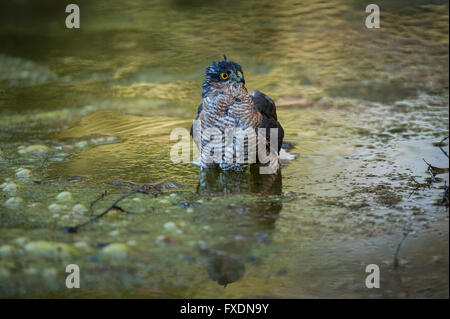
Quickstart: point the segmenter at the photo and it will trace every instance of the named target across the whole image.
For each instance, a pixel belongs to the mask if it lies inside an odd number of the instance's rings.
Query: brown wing
[[[259,128],[266,128],[266,135],[268,144],[268,148],[270,148],[270,128],[278,128],[278,154],[280,150],[283,142],[284,136],[284,130],[280,123],[279,123],[277,119],[276,108],[275,104],[272,99],[263,93],[259,91],[254,90],[251,96],[255,109],[263,115]]]

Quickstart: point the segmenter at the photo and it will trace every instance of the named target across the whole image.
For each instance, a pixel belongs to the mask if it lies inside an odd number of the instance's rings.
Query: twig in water
[[[48,154],[45,155],[40,158],[41,160],[41,161],[39,165],[39,169],[42,169],[43,168],[46,163],[47,165],[48,160],[50,159],[50,155]]]
[[[442,145],[444,141],[445,141],[450,137],[449,136],[445,137],[439,144],[439,147],[440,149],[444,154],[447,158],[449,158],[449,154],[443,149],[441,145]]]
[[[94,212],[93,211],[93,207],[95,204],[97,202],[102,199],[106,196],[107,196],[107,190],[105,190],[99,197],[90,203],[90,214],[88,215],[92,216]]]
[[[124,195],[126,193],[125,192],[124,188],[134,190],[139,189],[144,193],[145,191],[148,195],[149,191],[153,190],[157,192],[153,195],[156,197],[162,193],[161,189],[157,186],[156,185],[142,184],[140,185],[132,183],[126,182],[116,181],[114,181],[110,183],[107,183],[107,185],[119,188]]]
[[[411,176],[411,180],[417,184],[416,188],[412,191],[408,197],[408,200],[419,188],[423,188],[427,187],[430,188],[431,184],[432,183],[428,181],[428,182],[423,184],[418,182],[417,182],[415,178]]]
[[[152,186],[158,193],[158,195],[162,193],[161,189],[158,187],[156,185],[150,177],[147,169],[143,166],[141,162],[137,162],[137,163],[143,170],[147,177],[148,181]]]
[[[427,184],[422,184],[417,182],[412,176],[411,180],[415,182],[417,186],[410,194],[408,197],[409,198],[420,188],[428,187],[430,189],[432,184],[438,182],[436,175],[442,174],[448,172],[448,168],[442,168],[436,167],[427,162],[423,157],[422,159],[427,165],[427,170],[431,176],[431,179],[425,179]],[[440,206],[444,205],[449,206],[449,202],[448,187],[445,181],[444,188],[444,193],[442,199],[438,203],[439,207]],[[448,136],[443,139],[437,144],[432,144],[439,147],[440,149],[447,158],[449,158],[448,154],[442,147],[443,143],[450,137]]]
[[[144,172],[145,173],[149,183],[154,185],[154,183],[152,179],[150,177],[148,173],[148,170],[143,166],[141,162],[137,162],[137,163],[141,168]]]
[[[445,181],[444,186],[444,193],[442,198],[439,202],[438,205],[441,206],[445,204],[446,204],[447,208],[449,205],[449,188]]]
[[[410,233],[409,231],[403,238],[402,240],[397,247],[394,257],[394,261],[393,264],[394,269],[398,267],[399,264],[398,257],[400,250],[408,237],[409,237]]]
[[[142,185],[142,186],[130,192],[131,193],[124,194],[121,196],[115,201],[106,209],[101,213],[97,215],[94,216],[87,221],[85,222],[72,227],[64,227],[63,230],[70,233],[76,233],[80,228],[85,226],[93,222],[94,222],[105,215],[110,211],[114,209],[117,209],[127,213],[132,213],[127,211],[126,211],[119,206],[118,205],[119,202],[128,197],[137,193],[148,194],[149,194],[147,185]]]
[[[122,212],[126,213],[130,215],[134,215],[134,213],[130,211],[126,210],[119,206],[116,205],[112,208],[115,209],[116,209]]]
[[[423,158],[423,161],[427,164],[428,168],[427,166],[427,171],[430,173],[431,177],[431,181],[432,183],[436,182],[434,171],[433,172],[434,167]]]

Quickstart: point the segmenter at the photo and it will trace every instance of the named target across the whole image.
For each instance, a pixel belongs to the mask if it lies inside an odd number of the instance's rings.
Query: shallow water
[[[365,6],[358,1],[319,2],[271,1],[169,1],[109,1],[105,4],[79,0],[82,18],[80,30],[64,29],[65,7],[57,1],[12,1],[0,4],[0,183],[16,184],[0,190],[0,297],[231,297],[265,297],[288,298],[319,297],[370,298],[448,297],[448,208],[436,205],[444,193],[444,183],[449,183],[448,169],[439,174],[430,187],[416,188],[430,177],[425,160],[438,168],[448,168],[448,160],[436,144],[448,135],[448,4],[444,1],[381,1],[381,29],[365,29]],[[259,89],[275,99],[287,141],[295,143],[290,152],[300,155],[283,169],[281,177],[256,179],[251,176],[202,171],[191,163],[172,164],[170,132],[178,127],[189,129],[199,103],[204,68],[223,54],[243,65],[248,89]],[[64,232],[62,228],[88,221],[90,212],[74,212],[75,204],[88,206],[106,190],[109,195],[95,203],[94,213],[101,213],[125,192],[140,184],[157,185],[163,194],[136,194],[120,202],[120,207],[132,214],[115,210],[75,233]],[[65,288],[65,266],[73,262],[81,266],[81,289]],[[367,264],[378,264],[381,270],[381,289],[366,289]],[[66,202],[57,201],[57,194],[68,190],[74,196]],[[398,254],[399,267],[394,267],[394,255],[404,236],[408,235]],[[30,169],[31,177],[17,177],[18,168]],[[20,197],[22,202],[8,202],[11,197]],[[30,145],[46,145],[31,151]],[[48,209],[56,202],[59,210]]]

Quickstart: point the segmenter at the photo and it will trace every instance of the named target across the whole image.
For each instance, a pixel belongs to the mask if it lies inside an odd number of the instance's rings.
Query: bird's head
[[[204,81],[202,87],[202,95],[203,97],[208,93],[212,91],[219,92],[228,93],[232,92],[236,90],[240,87],[245,87],[245,82],[244,77],[242,69],[240,65],[232,61],[228,61],[226,56],[224,54],[224,59],[221,61],[214,61],[210,66],[206,68],[206,72]]]

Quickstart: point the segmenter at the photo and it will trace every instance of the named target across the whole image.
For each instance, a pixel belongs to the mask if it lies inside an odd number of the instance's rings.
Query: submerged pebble
[[[0,267],[0,278],[8,278],[10,275],[10,271],[6,268]]]
[[[164,224],[164,228],[167,230],[173,231],[171,230],[176,230],[177,228],[175,224],[176,223],[170,222],[168,222]]]
[[[112,231],[108,234],[111,236],[118,236],[119,235],[119,231],[115,230],[113,231]]]
[[[20,168],[16,170],[16,176],[20,178],[27,178],[31,176],[32,175],[31,170],[24,168]]]
[[[176,240],[172,237],[170,236],[161,235],[157,236],[155,240],[156,244],[161,245],[171,244],[176,242]]]
[[[50,159],[50,161],[56,163],[60,163],[65,161],[65,158],[61,157],[54,157]]]
[[[65,191],[60,193],[56,196],[57,201],[65,202],[72,201],[73,199],[72,193]]]
[[[134,240],[129,240],[127,243],[127,245],[132,246],[136,246],[137,244],[138,243]]]
[[[106,138],[106,141],[109,143],[113,143],[118,141],[118,138],[114,136],[110,136]]]
[[[11,197],[6,201],[4,205],[9,208],[16,208],[20,206],[23,202],[23,199],[19,197]]]
[[[97,145],[102,144],[106,142],[106,139],[103,137],[99,137],[101,138],[94,138],[90,140],[91,143],[95,145]]]
[[[15,195],[17,191],[17,184],[14,183],[14,182],[11,182],[7,183],[3,183],[0,187],[2,189],[10,195]]]
[[[82,250],[87,251],[91,250],[91,248],[89,244],[83,241],[79,241],[74,244],[75,247]]]
[[[68,145],[64,145],[60,148],[62,148],[62,150],[67,151],[73,151],[74,147],[73,145],[67,144]]]
[[[42,271],[42,276],[48,280],[54,281],[58,274],[58,273],[57,269],[53,268],[47,268]]]
[[[52,203],[52,204],[48,206],[48,210],[54,213],[56,213],[60,212],[63,208],[63,206],[55,203]]]
[[[90,141],[92,144],[97,145],[112,143],[114,143],[118,141],[118,138],[114,136],[110,136],[106,137],[92,138]]]
[[[33,155],[42,155],[50,151],[51,149],[50,147],[43,145],[36,144],[38,145],[31,145],[27,147],[21,147],[18,149],[18,153],[22,155],[32,154]]]
[[[32,267],[28,267],[23,269],[23,273],[26,275],[33,276],[38,274],[39,272],[37,268]]]
[[[4,246],[0,246],[0,256],[7,257],[11,256],[13,254],[14,250],[14,248],[12,246],[8,245],[2,245]]]
[[[4,83],[1,83],[10,87],[21,87],[37,85],[58,79],[58,76],[49,69],[30,60],[0,54],[0,64],[2,71],[0,74],[0,80]]]
[[[87,148],[88,144],[86,141],[79,141],[81,142],[77,142],[75,145],[75,147],[77,147],[79,149],[83,149]]]
[[[116,258],[123,258],[127,257],[130,251],[130,249],[127,245],[120,243],[113,243],[106,246],[101,250],[101,254],[105,256]]]
[[[63,152],[59,153],[58,153],[53,156],[57,158],[62,158],[70,156],[70,154]]]
[[[25,246],[27,244],[28,240],[26,237],[19,237],[15,239],[14,242],[16,244],[19,246]]]
[[[87,212],[88,210],[84,205],[80,204],[76,204],[74,207],[73,205],[72,212],[80,214],[83,214]]]
[[[30,242],[26,244],[24,248],[25,252],[30,253],[28,254],[50,257],[54,257],[61,256],[66,257],[79,252],[76,248],[64,243],[60,243],[43,241],[36,241],[34,242]]]
[[[174,232],[180,234],[183,232],[177,227],[175,223],[171,222],[168,222],[164,224],[164,228],[169,231]]]
[[[83,113],[92,112],[96,110],[95,106],[91,105],[88,105],[84,106],[81,110]]]
[[[38,202],[32,202],[28,204],[27,207],[31,208],[35,208],[40,206],[40,203]]]

